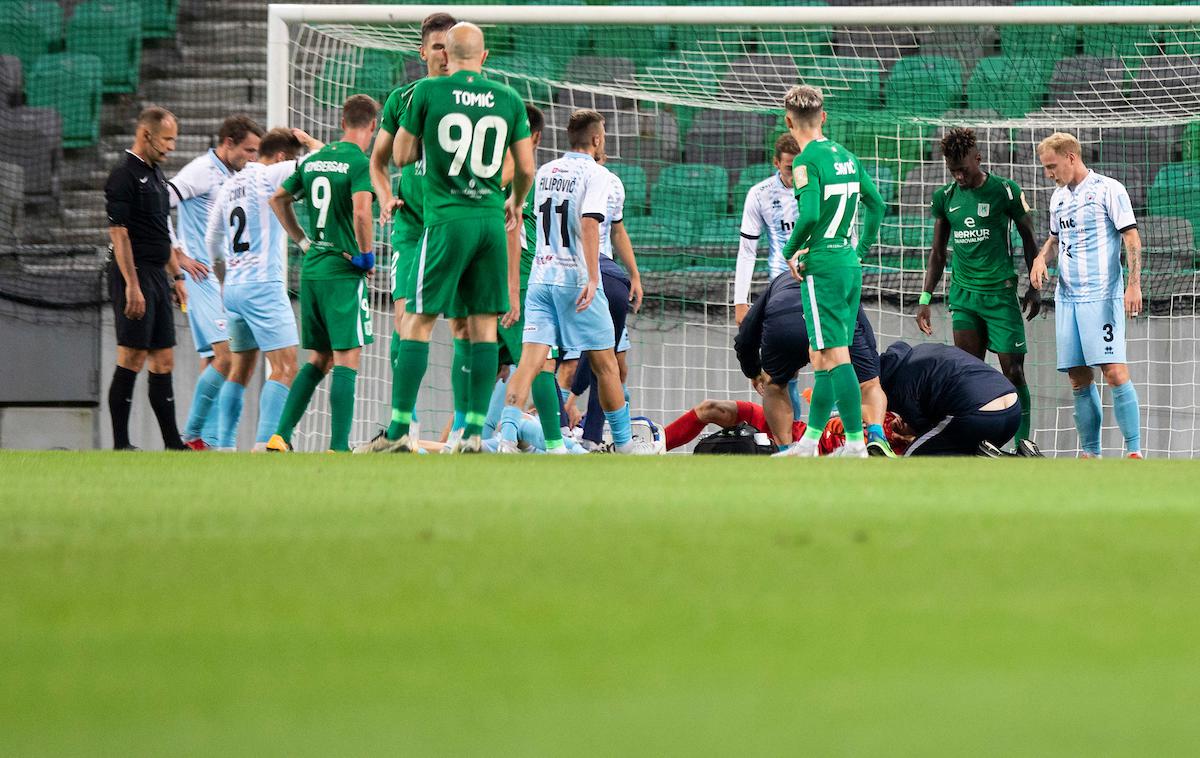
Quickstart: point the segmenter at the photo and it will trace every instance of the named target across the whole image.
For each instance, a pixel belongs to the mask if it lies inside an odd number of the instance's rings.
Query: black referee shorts
[[[808,365],[810,344],[802,310],[797,309],[794,313],[781,314],[764,325],[760,353],[762,366],[775,385],[786,385],[798,371]],[[852,342],[849,348],[851,361],[860,384],[880,376],[880,361],[875,335],[864,309],[860,306]]]
[[[906,452],[905,456],[973,456],[981,443],[986,440],[997,446],[1005,445],[1015,434],[1021,421],[1021,405],[1017,403],[1006,409],[994,411],[974,411],[958,416],[949,416],[912,443]]]
[[[171,279],[161,266],[148,266],[137,268],[138,281],[146,303],[145,312],[141,319],[133,320],[125,317],[126,291],[124,278],[115,263],[110,264],[110,290],[117,342],[119,346],[143,350],[154,350],[174,347],[176,343]]]

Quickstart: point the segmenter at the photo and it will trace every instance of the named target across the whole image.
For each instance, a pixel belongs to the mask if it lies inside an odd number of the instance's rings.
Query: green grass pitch
[[[284,456],[0,452],[0,755],[484,755],[488,756],[675,755],[1194,755],[1200,736],[1200,466],[1171,461],[775,461],[770,459]]]

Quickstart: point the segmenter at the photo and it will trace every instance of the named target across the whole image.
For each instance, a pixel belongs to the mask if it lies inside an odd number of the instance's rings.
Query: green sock
[[[404,415],[400,412],[403,383],[400,378],[400,368],[399,359],[402,342],[397,333],[393,332],[393,340],[391,344],[391,363],[393,374],[391,405],[391,415],[385,437],[393,441],[398,439],[402,434],[399,430],[400,419]],[[411,423],[410,416],[407,423]]]
[[[555,449],[563,445],[559,415],[558,389],[554,374],[542,370],[536,377],[532,385],[532,397],[544,435],[547,449]]]
[[[290,445],[293,431],[305,412],[315,390],[323,378],[323,374],[312,363],[305,363],[298,372],[288,393],[276,432]]]
[[[454,339],[453,344],[452,374],[451,378],[453,409],[458,418],[465,418],[470,406],[469,400],[472,377],[472,343],[466,339]],[[495,378],[493,370],[492,383]]]
[[[499,364],[499,350],[497,342],[479,342],[471,344],[468,401],[465,426],[463,435],[465,439],[482,434],[483,428],[494,387]]]
[[[845,431],[847,442],[863,442],[862,401],[861,389],[852,364],[846,363],[834,367],[829,373],[836,401]]]
[[[395,372],[399,350],[400,339],[398,333],[393,329],[390,345],[389,358],[389,364],[393,371]]]
[[[428,365],[429,343],[412,340],[401,340],[397,357],[397,370],[394,378],[393,395],[393,420],[387,432],[387,439],[396,440],[408,433],[413,416],[412,410],[415,405],[423,377]]]
[[[803,439],[814,441],[819,441],[831,414],[834,401],[834,394],[832,382],[828,371],[814,371],[814,383],[809,404],[809,411],[808,424]]]
[[[1016,386],[1016,392],[1021,405],[1021,420],[1014,441],[1016,443],[1029,438],[1031,423],[1032,406],[1031,401],[1031,394],[1028,385],[1024,384]]]
[[[330,399],[331,421],[331,449],[335,451],[349,451],[349,436],[353,422],[357,371],[346,366],[335,366],[332,372],[332,379]]]

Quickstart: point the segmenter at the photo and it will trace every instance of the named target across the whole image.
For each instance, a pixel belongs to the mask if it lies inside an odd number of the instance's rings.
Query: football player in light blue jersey
[[[628,232],[623,222],[623,211],[625,200],[625,188],[618,175],[610,171],[610,187],[605,218],[600,227],[600,262],[601,283],[614,324],[614,331],[618,335],[616,349],[619,372],[626,402],[631,401],[627,387],[629,339],[627,321],[630,312],[637,313],[643,298],[643,290],[636,258]],[[599,401],[598,383],[588,363],[578,364],[579,352],[565,354],[562,366],[565,376],[559,379],[571,390],[566,402],[571,422],[577,414],[576,399],[588,391],[587,411],[584,417],[582,440],[592,448],[602,447],[604,418]],[[598,163],[605,164],[606,156],[601,155]],[[618,258],[625,267],[616,263]]]
[[[236,450],[236,435],[245,389],[256,367],[259,350],[266,355],[269,373],[263,383],[259,401],[259,416],[254,451],[263,451],[276,428],[297,368],[298,335],[294,313],[286,290],[286,233],[268,204],[271,197],[293,171],[303,142],[308,149],[319,149],[320,144],[301,131],[275,127],[261,141],[259,162],[249,163],[221,187],[214,202],[206,233],[206,247],[213,259],[225,259],[224,302],[229,315],[229,330],[232,361],[227,380],[221,387],[218,398],[219,429],[217,447],[223,450]]]
[[[585,352],[599,383],[600,403],[613,435],[612,450],[622,453],[641,452],[632,440],[629,409],[622,390],[614,348],[616,337],[606,298],[600,286],[600,227],[606,216],[611,181],[609,172],[596,162],[604,153],[604,118],[597,111],[587,109],[574,111],[566,128],[570,151],[539,168],[534,185],[538,240],[525,303],[525,327],[521,360],[509,386],[500,428],[503,452],[516,451],[516,432],[534,380],[554,382],[542,369],[552,347]],[[535,404],[544,424],[548,453],[565,452],[557,424],[557,400],[552,392],[535,392]]]
[[[209,213],[218,191],[227,179],[257,158],[262,128],[247,116],[237,115],[225,118],[218,133],[219,144],[191,161],[169,181],[171,207],[178,207],[178,242],[188,256],[209,270],[212,264],[205,242]],[[227,318],[222,302],[220,282],[211,274],[198,277],[184,274],[188,295],[188,318],[196,350],[200,354],[202,372],[197,384],[182,438],[189,447],[202,451],[216,445],[218,417],[210,412],[230,369]]]
[[[1030,270],[1031,284],[1039,290],[1048,279],[1047,266],[1057,260],[1059,281],[1055,297],[1056,319],[1057,367],[1069,375],[1075,401],[1075,417],[1083,457],[1100,457],[1103,412],[1092,368],[1098,365],[1112,391],[1115,416],[1124,438],[1128,458],[1141,458],[1139,405],[1136,390],[1130,379],[1126,362],[1125,317],[1136,317],[1142,308],[1141,277],[1141,242],[1128,194],[1122,183],[1089,170],[1082,161],[1080,141],[1068,133],[1054,133],[1038,144],[1038,155],[1047,176],[1059,185],[1050,200],[1049,237]],[[1127,278],[1123,284],[1120,256],[1122,241],[1126,252]]]
[[[768,241],[768,269],[771,282],[789,268],[782,252],[790,236],[799,213],[793,187],[793,163],[799,152],[798,142],[790,133],[784,133],[775,141],[772,163],[777,170],[775,174],[752,187],[747,193],[740,230],[740,243],[735,272],[734,295],[735,323],[740,326],[750,307],[750,289],[757,258],[757,243],[765,231]],[[803,411],[797,379],[793,379],[787,386],[795,420],[801,420]]]
[[[757,245],[763,234],[767,234],[769,275],[771,281],[789,268],[782,254],[798,215],[798,209],[793,190],[792,164],[800,149],[792,134],[783,134],[775,141],[773,163],[777,170],[775,174],[751,187],[746,196],[740,230],[740,243],[735,272],[734,299],[736,324],[740,325],[749,309],[751,283],[757,261]]]

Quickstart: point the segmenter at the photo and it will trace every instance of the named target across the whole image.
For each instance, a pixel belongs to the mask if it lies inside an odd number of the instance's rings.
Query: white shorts
[[[1057,367],[1059,371],[1066,371],[1071,368],[1113,363],[1126,364],[1126,337],[1124,303],[1122,296],[1105,300],[1082,302],[1055,301],[1056,323]]]
[[[525,307],[526,311],[523,342],[561,347],[566,353],[610,349],[614,347],[614,328],[606,297],[599,287],[588,308],[577,313],[575,304],[580,292],[578,287],[534,284],[527,289]]]
[[[187,306],[188,320],[196,350],[203,357],[213,357],[212,344],[229,341],[228,324],[228,317],[222,302],[221,286],[215,274],[210,273],[203,281],[196,281],[184,272],[188,301]]]
[[[238,353],[258,348],[265,352],[297,346],[299,341],[295,315],[283,284],[279,282],[231,284],[225,288],[225,304],[229,313],[229,331],[231,339],[231,350]]]

